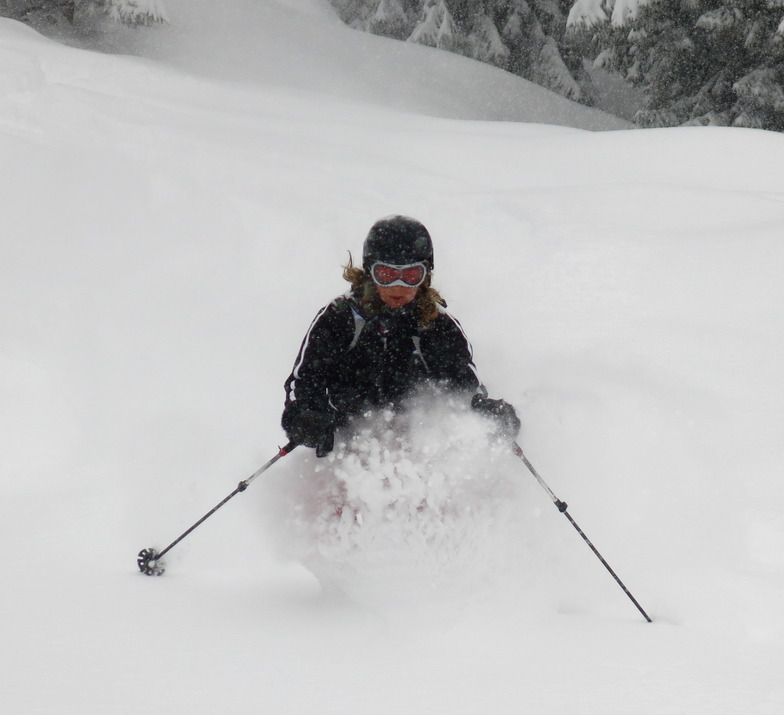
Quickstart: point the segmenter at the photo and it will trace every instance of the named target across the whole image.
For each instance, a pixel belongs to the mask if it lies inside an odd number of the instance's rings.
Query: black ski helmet
[[[433,270],[434,265],[432,240],[428,231],[422,223],[411,217],[400,215],[391,215],[377,221],[371,228],[365,240],[363,248],[363,269],[369,272],[373,263],[380,262],[395,265],[402,265],[423,262],[429,270]]]

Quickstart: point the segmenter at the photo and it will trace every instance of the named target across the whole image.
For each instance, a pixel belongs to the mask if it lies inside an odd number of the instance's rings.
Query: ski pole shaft
[[[166,547],[159,552],[153,549],[146,549],[140,552],[137,562],[141,571],[148,575],[158,575],[163,572],[163,567],[158,565],[162,557],[229,501],[239,493],[245,491],[252,482],[280,459],[288,454],[297,446],[296,442],[291,442],[279,449],[278,453],[245,480],[241,481],[235,489],[220,502]]]
[[[280,448],[279,452],[255,472],[247,478],[239,483],[237,487],[233,491],[170,544],[158,553],[158,559],[162,557],[170,550],[230,500],[239,493],[245,491],[251,482],[280,459],[294,449],[295,444],[289,443],[285,447]]]
[[[519,457],[542,487],[548,494],[555,505],[558,509],[569,521],[614,579],[649,624],[652,620],[629,590],[583,531],[569,513],[567,504],[558,498],[552,490],[542,478],[524,453],[521,447],[515,442],[513,445],[514,454]]]

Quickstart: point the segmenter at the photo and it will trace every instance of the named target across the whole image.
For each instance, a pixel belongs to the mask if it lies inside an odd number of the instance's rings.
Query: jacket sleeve
[[[452,388],[486,396],[487,392],[480,380],[473,359],[473,349],[459,322],[450,314],[443,310],[433,325],[433,331],[429,361],[432,378]]]
[[[353,334],[351,310],[341,310],[341,299],[337,299],[320,310],[311,324],[303,340],[292,371],[285,383],[285,404],[282,420],[282,427],[288,432],[293,418],[302,410],[331,411],[328,395],[328,387],[332,382],[342,356],[350,343]]]

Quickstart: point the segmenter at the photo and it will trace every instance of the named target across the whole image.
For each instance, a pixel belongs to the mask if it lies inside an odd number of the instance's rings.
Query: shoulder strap
[[[426,371],[430,373],[430,369],[422,353],[420,343],[420,335],[416,335],[411,337],[415,348],[414,353],[420,360]]]
[[[352,350],[358,342],[362,331],[366,322],[365,318],[358,312],[354,306],[349,304],[351,309],[352,315],[354,322],[354,332],[352,340],[348,347],[348,351]]]

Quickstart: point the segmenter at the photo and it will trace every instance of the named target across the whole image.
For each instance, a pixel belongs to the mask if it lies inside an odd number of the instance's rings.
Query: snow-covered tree
[[[592,43],[597,63],[619,72],[645,92],[646,106],[637,113],[636,122],[642,126],[672,126],[686,124],[709,124],[753,127],[784,131],[784,0],[576,0],[569,17],[571,33],[585,50],[587,40]]]
[[[408,37],[408,41],[442,49],[451,50],[457,46],[457,40],[458,32],[451,14],[444,0],[425,0],[420,18],[413,30]]]
[[[403,5],[403,0],[381,0],[371,18],[369,26],[372,33],[403,39],[406,33],[406,30],[409,20]]]
[[[563,42],[566,26],[565,4],[546,0],[530,4],[524,0],[514,0],[511,4],[511,11],[505,20],[503,37],[508,38],[513,49],[512,68],[516,73],[576,101],[591,103],[590,80],[585,76],[580,62],[566,53],[569,49]],[[516,38],[511,40],[516,33]]]
[[[162,0],[0,0],[0,15],[39,26],[54,25],[64,21],[71,23],[79,16],[96,18],[107,17],[118,22],[131,26],[148,25],[168,22]]]
[[[330,0],[343,20],[352,27],[382,35],[452,51],[505,69],[578,101],[590,102],[589,82],[582,71],[580,62],[565,53],[563,40],[566,30],[566,16],[573,0]]]
[[[147,25],[159,23],[164,23],[168,21],[162,0],[101,0],[101,4],[105,6],[110,17],[116,20],[129,25]],[[96,0],[89,1],[98,4]]]

